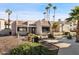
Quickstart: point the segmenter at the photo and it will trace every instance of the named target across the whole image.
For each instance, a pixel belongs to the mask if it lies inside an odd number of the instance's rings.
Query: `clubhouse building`
[[[28,33],[32,33],[41,35],[45,34],[52,33],[52,31],[59,32],[66,31],[70,31],[71,29],[74,30],[75,29],[77,24],[76,23],[72,24],[65,22],[67,21],[60,21],[62,22],[57,21],[61,24],[54,30],[54,28],[52,28],[53,21],[49,21],[44,19],[43,20],[39,20],[35,21],[34,20],[32,21],[28,20],[30,21],[18,21],[20,20],[14,21],[10,21],[10,27],[12,36],[13,35],[17,35],[15,34],[19,33],[23,35],[26,35]],[[0,19],[0,31],[5,30],[3,29],[7,28],[7,24],[8,25],[6,20],[2,19]]]

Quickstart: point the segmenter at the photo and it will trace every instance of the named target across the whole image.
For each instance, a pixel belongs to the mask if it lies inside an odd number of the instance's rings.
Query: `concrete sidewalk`
[[[59,52],[58,55],[79,55],[79,43],[77,43],[75,42],[76,38],[73,38],[72,40],[69,40],[65,38],[60,39],[60,43],[57,43],[57,44],[60,44],[61,46],[64,46],[63,43],[69,44],[70,45],[64,48],[64,47],[63,47],[59,49]],[[61,43],[61,44],[60,43]],[[66,45],[65,46],[66,46]]]

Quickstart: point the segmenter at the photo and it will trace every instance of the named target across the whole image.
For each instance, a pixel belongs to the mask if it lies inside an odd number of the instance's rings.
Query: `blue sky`
[[[37,20],[45,18],[44,17],[43,12],[45,11],[45,7],[48,5],[45,3],[4,3],[0,4],[0,18],[8,19],[7,18],[7,14],[5,12],[6,9],[11,9],[12,10],[11,19],[14,20],[18,19],[19,20]],[[79,4],[77,3],[52,3],[52,5],[57,7],[56,12],[56,19],[60,19],[63,20],[68,17],[69,17],[69,14],[72,8],[76,7],[74,6],[79,6]],[[52,15],[53,17],[53,9],[51,9],[51,15],[50,13],[51,17],[50,15],[51,21],[53,19]]]

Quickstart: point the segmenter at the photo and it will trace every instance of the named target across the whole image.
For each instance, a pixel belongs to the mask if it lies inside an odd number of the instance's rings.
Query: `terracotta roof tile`
[[[42,27],[43,26],[50,26],[50,25],[49,21],[43,20],[41,22]]]
[[[27,22],[25,21],[16,21],[16,26],[26,26],[27,24]]]

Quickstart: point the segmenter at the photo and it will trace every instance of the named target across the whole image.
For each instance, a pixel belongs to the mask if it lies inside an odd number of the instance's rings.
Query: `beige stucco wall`
[[[40,21],[42,20],[37,20],[39,21],[26,21],[28,22],[28,26],[26,27],[29,27],[29,24],[36,24],[36,34],[42,34],[42,27]],[[17,30],[16,23],[17,22],[13,22],[11,28],[12,26],[12,34],[15,34],[17,32],[16,28]],[[70,25],[68,24],[64,24],[63,29],[63,31],[68,32],[70,31]],[[60,31],[61,32],[62,31],[62,27],[61,26],[63,25],[60,24],[59,32]],[[50,28],[50,32],[52,33],[52,28]],[[29,31],[29,29],[26,30]],[[51,23],[52,25],[52,22]]]
[[[5,28],[5,24],[4,26],[5,23],[5,20],[0,20],[0,31],[4,29]]]
[[[70,26],[66,24],[63,26],[63,31],[68,32],[70,32]]]
[[[39,20],[38,22],[37,20],[36,25],[36,33],[38,34],[42,34],[42,27]]]
[[[12,35],[15,35],[17,31],[16,29],[17,29],[16,25],[16,21],[14,21],[11,26],[12,28]]]

